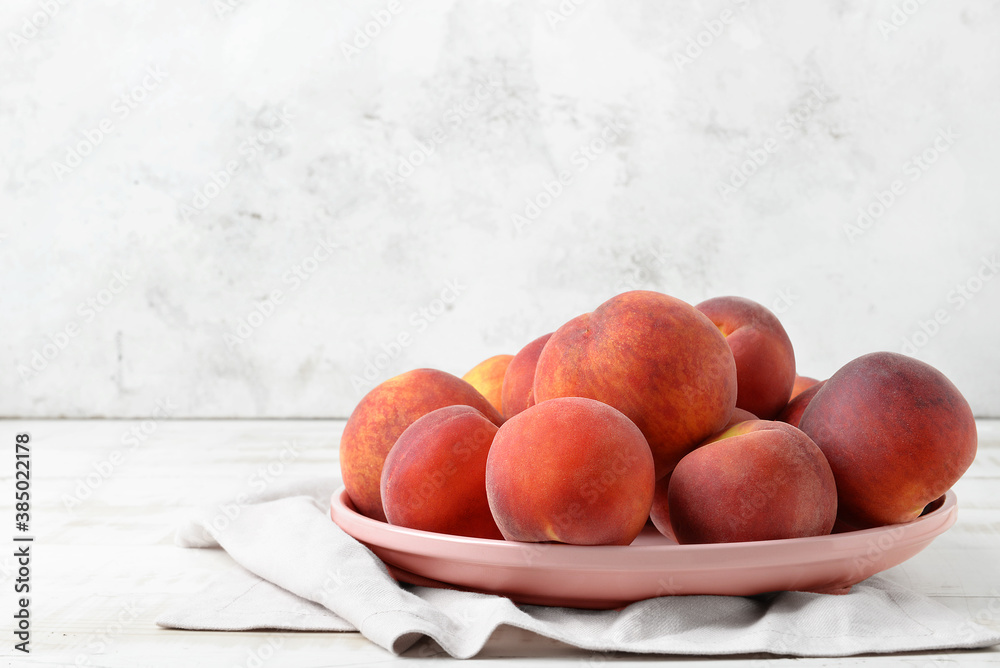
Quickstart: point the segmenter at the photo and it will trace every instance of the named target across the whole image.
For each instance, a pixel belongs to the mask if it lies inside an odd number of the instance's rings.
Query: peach
[[[650,520],[660,533],[676,541],[676,537],[670,524],[667,497],[670,475],[669,474],[658,480],[654,493],[654,498],[650,516]],[[739,408],[735,408],[729,422],[722,431],[746,421],[757,421],[757,417],[748,411]],[[711,442],[714,437],[710,437],[707,442]]]
[[[380,484],[382,469],[386,456],[404,430],[420,417],[436,409],[453,405],[468,405],[482,412],[489,420],[498,425],[502,423],[502,418],[490,402],[466,382],[457,377],[442,371],[431,369],[417,369],[399,375],[383,382],[363,397],[349,417],[341,438],[339,450],[342,479],[350,498],[358,512],[371,518],[386,521],[381,501]]]
[[[822,387],[826,381],[821,381],[807,388],[797,395],[794,395],[787,405],[775,419],[793,426],[798,427],[803,413],[816,394]]]
[[[830,534],[837,516],[837,491],[833,473],[821,450],[801,431],[785,423],[757,420],[743,422],[718,435],[683,458],[671,474],[666,497],[669,524],[677,541],[682,544],[736,542],[806,537]],[[654,502],[651,518],[663,512]]]
[[[789,401],[790,401],[807,389],[819,383],[819,380],[811,377],[803,376],[796,374],[795,379]]]
[[[759,419],[756,415],[744,409],[739,408],[735,408],[731,417],[724,429],[726,429],[742,422]]]
[[[707,300],[695,306],[723,332],[732,350],[736,362],[738,391],[736,406],[767,420],[774,418],[788,402],[795,379],[795,360],[791,342],[779,320],[769,309],[754,301],[742,297],[724,296]]]
[[[393,525],[434,532],[480,538],[503,539],[490,510],[486,493],[485,475],[488,452],[498,427],[477,410],[468,406],[455,405],[437,409],[419,418],[403,431],[386,457],[382,472],[380,486],[382,502],[387,521]]]
[[[649,515],[655,485],[653,456],[642,433],[624,414],[601,402],[579,397],[566,397],[540,402],[506,421],[497,432],[489,452],[486,468],[486,488],[490,508],[503,536],[509,540],[529,542],[553,541],[582,545],[626,545],[631,543],[643,528]]]
[[[486,397],[498,412],[502,413],[502,387],[507,368],[514,356],[506,354],[501,354],[489,358],[479,363],[465,374],[462,379],[469,383],[485,397]]]
[[[651,291],[633,291],[614,296],[592,312],[568,321],[553,334],[539,356],[534,381],[534,396],[538,404],[559,397],[586,397],[607,403],[625,414],[644,433],[655,459],[657,479],[667,474],[681,458],[710,435],[722,429],[732,416],[737,394],[737,371],[732,352],[720,330],[702,313],[679,299]]]
[[[847,524],[861,528],[908,522],[918,517],[926,506],[946,492],[970,466],[977,451],[977,431],[971,408],[956,386],[942,373],[926,363],[897,353],[875,352],[856,358],[839,369],[814,396],[800,419],[800,426],[824,452],[835,474],[839,495],[840,518]]]
[[[658,480],[655,486],[653,499],[649,519],[660,533],[674,541],[678,542],[670,522],[668,497],[669,483],[672,473]]]
[[[538,338],[529,343],[517,353],[511,361],[503,380],[502,393],[502,414],[506,420],[534,404],[533,385],[537,361],[540,354],[550,337],[550,333]]]

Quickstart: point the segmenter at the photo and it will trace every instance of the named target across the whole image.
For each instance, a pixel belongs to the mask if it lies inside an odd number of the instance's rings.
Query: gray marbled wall
[[[143,3],[10,0],[0,10],[0,274],[2,293],[0,414],[30,416],[345,416],[371,385],[413,367],[432,366],[460,374],[488,355],[509,352],[626,288],[658,289],[694,303],[719,294],[741,294],[775,308],[793,339],[801,373],[825,378],[847,360],[872,350],[903,350],[937,366],[956,382],[980,416],[1000,416],[1000,265],[1000,169],[1000,4],[979,2],[731,0],[690,3],[639,1],[266,3],[259,0],[211,0]]]

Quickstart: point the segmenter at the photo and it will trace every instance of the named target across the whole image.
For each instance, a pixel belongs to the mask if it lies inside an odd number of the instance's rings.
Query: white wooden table
[[[0,592],[0,665],[153,666],[335,666],[385,664],[443,656],[432,641],[423,642],[398,658],[354,633],[238,632],[191,632],[162,629],[154,623],[159,614],[188,593],[199,591],[234,563],[222,550],[180,549],[173,544],[173,529],[196,507],[215,498],[249,491],[264,478],[310,478],[327,473],[338,476],[337,445],[344,421],[40,421],[0,420],[2,451],[0,502]],[[980,450],[974,465],[956,487],[960,507],[958,523],[914,559],[887,573],[904,585],[930,596],[962,615],[1000,631],[1000,421],[980,421]],[[779,665],[793,661],[814,665],[1000,665],[1000,649],[835,659],[797,659],[758,655],[708,659],[619,654],[595,654],[513,629],[501,629],[474,660],[590,666],[612,661],[641,664],[664,659],[703,666],[740,665],[756,658],[756,665]],[[31,434],[32,509],[29,532],[36,537],[31,549],[31,657],[13,651],[14,580],[15,576],[13,485],[15,433]],[[298,454],[280,465],[279,452],[291,442]]]

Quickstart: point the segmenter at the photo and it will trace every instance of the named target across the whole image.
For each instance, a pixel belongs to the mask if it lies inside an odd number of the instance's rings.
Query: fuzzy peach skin
[[[731,417],[724,429],[726,429],[742,422],[752,420],[758,420],[758,417],[745,409],[735,408]]]
[[[506,420],[536,403],[533,392],[534,377],[538,358],[543,348],[551,336],[551,332],[534,340],[523,347],[514,357],[507,369],[502,385],[502,414]]]
[[[654,495],[650,512],[650,520],[654,526],[661,534],[677,543],[677,539],[670,522],[669,511],[669,501],[668,497],[669,483],[672,474],[668,474],[657,481],[654,491]]]
[[[732,416],[737,394],[737,376],[735,360],[726,339],[708,317],[681,300],[657,292],[633,291],[614,296],[592,312],[568,321],[553,334],[539,356],[534,382],[534,395],[538,404],[557,397],[580,396],[602,401],[621,411],[639,427],[649,443],[656,465],[657,479],[667,474],[681,458],[710,435],[722,429]]]
[[[526,542],[558,542],[582,545],[629,545],[643,528],[649,515],[655,480],[652,454],[641,432],[625,415],[608,405],[587,398],[567,397],[538,403],[506,421],[497,433],[489,453],[486,469],[486,486],[489,506],[505,539]]]
[[[651,511],[650,520],[660,533],[676,541],[676,538],[670,525],[667,495],[670,478],[669,474],[658,480],[654,494],[654,499]],[[722,431],[746,421],[757,421],[757,417],[748,411],[736,407],[729,421]],[[710,437],[706,443],[712,441],[714,437]]]
[[[514,356],[506,354],[501,354],[489,358],[479,363],[464,375],[462,379],[469,383],[485,397],[486,397],[498,412],[502,413],[502,387],[507,368]]]
[[[673,536],[680,544],[737,542],[807,537],[830,534],[837,516],[837,491],[832,471],[821,450],[801,431],[784,423],[759,420],[743,422],[723,432],[682,459],[670,476],[666,510]],[[663,512],[653,501],[652,518]]]
[[[822,387],[826,381],[822,381],[810,386],[792,398],[786,406],[775,419],[776,420],[798,427],[802,415],[816,394]]]
[[[789,401],[790,401],[804,391],[821,382],[820,380],[811,377],[803,376],[796,374],[795,379]]]
[[[496,425],[502,424],[502,417],[488,401],[468,383],[453,375],[434,369],[416,369],[399,375],[378,385],[362,398],[347,421],[340,442],[340,465],[343,482],[356,510],[365,516],[382,521],[386,520],[381,500],[380,484],[383,464],[389,451],[406,428],[420,417],[436,409],[453,405],[467,405],[477,409]]]
[[[839,492],[840,517],[846,524],[861,528],[908,522],[918,517],[926,506],[950,489],[973,462],[977,449],[977,432],[972,410],[956,386],[940,371],[921,361],[897,353],[874,352],[850,361],[835,373],[814,396],[800,419],[800,426],[824,452],[834,472]]]
[[[658,480],[655,488],[653,505],[651,509],[650,520],[661,534],[677,541],[670,524],[667,495],[670,478],[669,474]],[[736,407],[729,421],[722,431],[746,421],[757,421],[757,417],[748,411]],[[706,442],[711,442],[711,438]]]
[[[736,362],[738,390],[736,406],[749,411],[762,419],[773,419],[789,401],[795,378],[795,360],[791,342],[779,320],[769,309],[754,301],[742,297],[724,296],[707,300],[695,306],[723,332],[732,350]]]
[[[477,410],[468,406],[447,406],[433,411],[419,418],[404,430],[387,456],[383,467],[380,486],[382,503],[388,522],[393,525],[434,532],[480,538],[499,539],[503,537],[492,516],[486,494],[485,473],[488,453],[498,427]]]

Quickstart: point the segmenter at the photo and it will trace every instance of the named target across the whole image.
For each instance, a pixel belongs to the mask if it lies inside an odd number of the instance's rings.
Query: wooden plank
[[[155,626],[155,618],[181,597],[201,590],[234,563],[222,550],[182,550],[173,545],[173,530],[201,505],[256,488],[260,466],[279,461],[282,448],[294,442],[296,452],[267,484],[282,484],[329,474],[331,481],[338,478],[337,443],[345,421],[162,421],[146,428],[149,437],[130,449],[121,440],[143,421],[76,421],[0,421],[0,435],[26,430],[33,434],[33,528],[38,538],[32,567],[39,585],[33,598],[35,656],[48,663],[91,666],[246,665],[263,653],[273,652],[261,666],[308,665],[383,665],[440,655],[433,642],[422,643],[398,659],[356,634],[245,632],[235,633],[169,631]],[[885,574],[962,614],[1000,631],[1000,571],[994,566],[1000,559],[1000,502],[995,491],[1000,480],[1000,420],[980,424],[980,453],[967,476],[956,485],[960,510],[958,523],[918,556]],[[541,659],[554,666],[598,666],[608,662],[643,665],[664,657],[594,654],[514,629],[501,629],[477,659],[503,665]],[[843,659],[794,660],[811,666],[1000,665],[1000,650],[970,653],[935,653]],[[72,494],[117,451],[123,458],[75,507],[68,508],[63,497]],[[701,666],[732,665],[734,658],[680,657],[674,662]],[[0,588],[8,592],[14,564],[9,554],[0,555]],[[793,660],[757,655],[739,658],[768,666],[783,665]],[[0,516],[9,516],[13,505],[10,496],[0,496]],[[10,485],[10,467],[2,467],[0,480]]]

